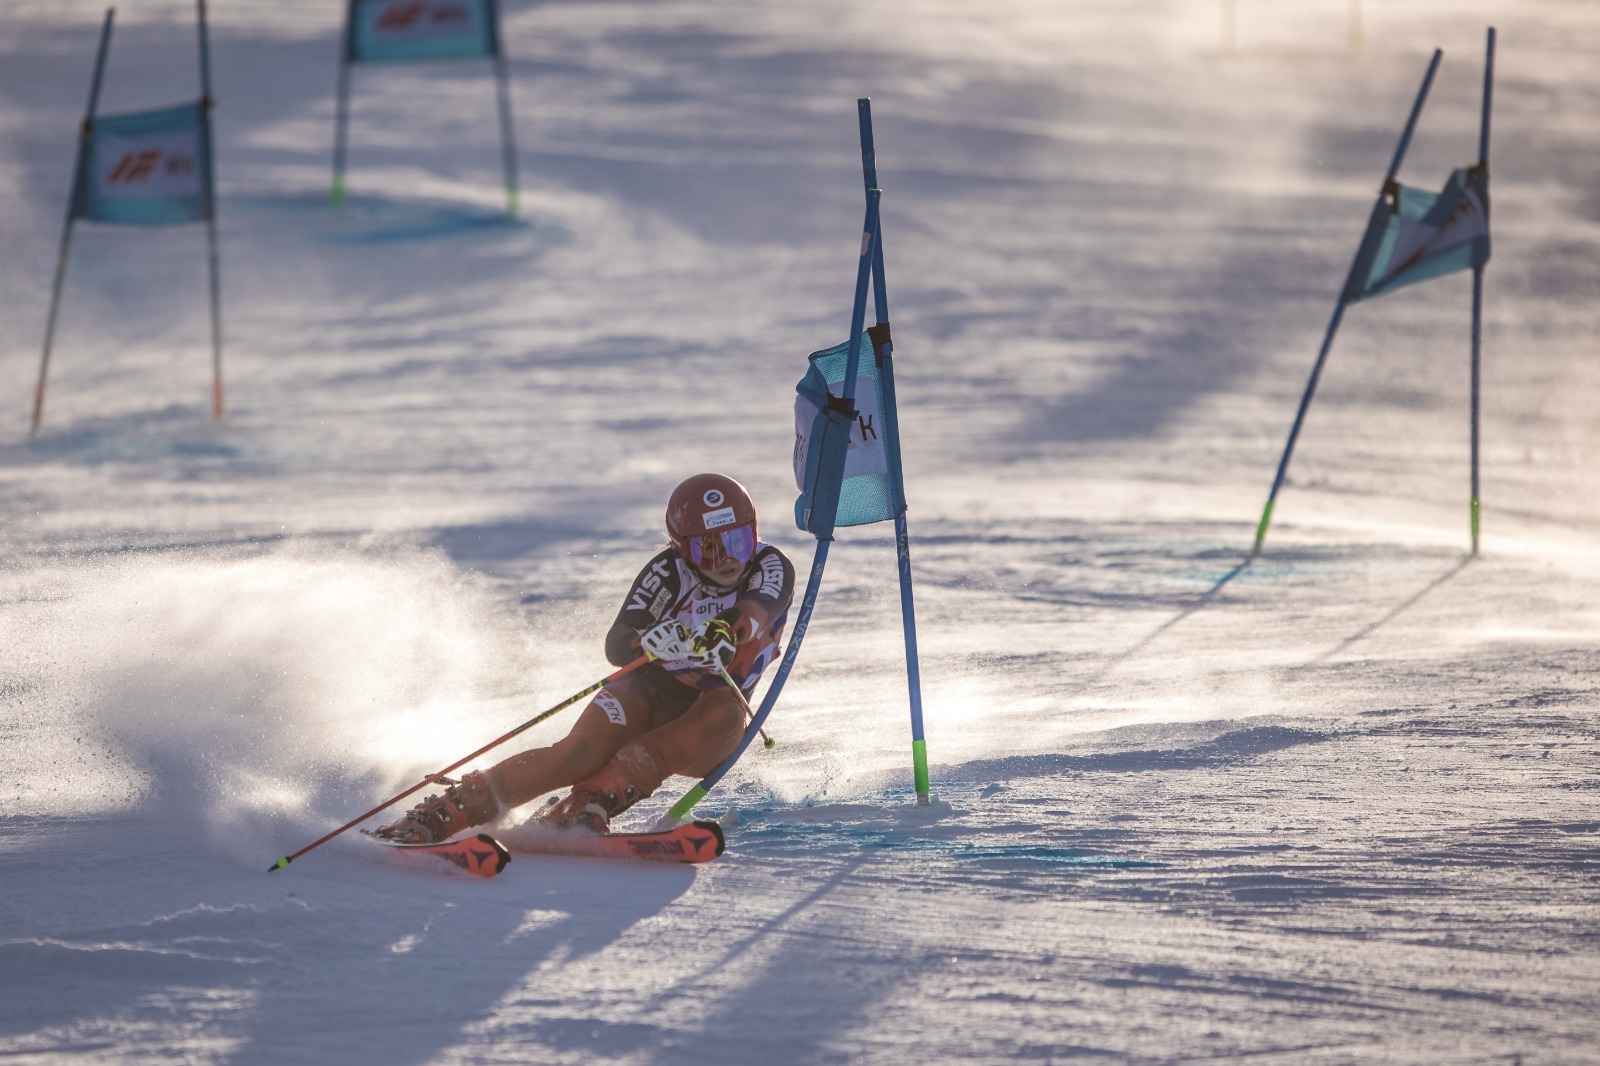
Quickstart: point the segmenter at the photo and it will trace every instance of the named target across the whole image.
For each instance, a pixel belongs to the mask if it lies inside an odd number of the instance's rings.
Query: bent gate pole
[[[38,379],[33,402],[30,436],[37,437],[41,425],[48,367],[68,257],[73,226],[86,173],[94,120],[114,21],[114,8],[108,8],[103,23],[85,116],[81,125],[79,142],[52,288]]]
[[[831,541],[818,539],[807,586],[788,645],[773,680],[736,749],[704,778],[681,797],[669,810],[666,817],[674,822],[680,822],[688,818],[694,808],[738,761],[763,726],[786,682],[795,662],[814,609]]]
[[[1339,297],[1302,398],[1275,476],[1274,481],[1257,529],[1251,558],[1260,557],[1278,494],[1285,479],[1291,456],[1347,304],[1344,297],[1348,282]],[[1379,202],[1386,195],[1402,163],[1443,54],[1442,50],[1436,49],[1430,63],[1379,193]]]

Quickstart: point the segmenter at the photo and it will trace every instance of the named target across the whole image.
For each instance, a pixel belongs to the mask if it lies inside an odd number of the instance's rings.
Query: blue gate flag
[[[800,529],[824,536],[836,525],[851,526],[891,520],[904,509],[891,474],[884,437],[892,430],[886,421],[877,359],[862,358],[859,365],[853,419],[833,390],[841,387],[846,375],[850,342],[810,354],[807,374],[796,387],[794,469],[800,495],[796,503],[796,521]],[[862,356],[873,349],[869,330],[860,340]],[[829,484],[831,471],[842,471],[839,484]],[[838,501],[834,515],[825,514],[830,501]],[[841,448],[846,454],[841,464],[836,457]]]
[[[374,61],[405,61],[499,56],[500,48],[494,0],[352,0],[351,30],[347,35],[348,62]]]
[[[212,173],[208,126],[203,113],[204,101],[137,113],[94,117],[73,203],[75,217],[119,224],[162,226],[208,220],[211,216]]]
[[[1453,272],[1483,266],[1490,257],[1488,173],[1483,166],[1454,170],[1440,193],[1430,193],[1389,182],[1374,209],[1342,296],[1346,304],[1381,295],[1407,285]]]

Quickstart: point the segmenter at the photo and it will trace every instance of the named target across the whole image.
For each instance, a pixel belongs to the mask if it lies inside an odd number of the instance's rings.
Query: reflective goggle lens
[[[753,557],[756,547],[756,535],[753,526],[743,526],[693,538],[688,544],[690,561],[697,567],[703,569],[714,569],[727,557],[742,563],[748,563]]]

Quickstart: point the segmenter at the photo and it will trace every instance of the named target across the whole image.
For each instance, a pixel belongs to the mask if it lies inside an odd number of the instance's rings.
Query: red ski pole
[[[562,710],[590,696],[608,683],[629,673],[649,661],[649,656],[642,656],[603,679],[594,683],[520,725],[496,739],[439,771],[299,850],[278,860],[267,868],[269,873],[286,867],[295,860],[410,795],[437,782],[452,771],[511,739]]]

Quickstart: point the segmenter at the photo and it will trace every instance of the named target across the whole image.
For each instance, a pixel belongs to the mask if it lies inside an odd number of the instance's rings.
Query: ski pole
[[[452,771],[522,733],[533,726],[600,690],[603,686],[629,673],[649,661],[648,657],[642,656],[601,680],[594,683],[448,766],[299,850],[278,860],[268,867],[268,873],[287,867],[291,862],[408,796],[439,781]]]
[[[754,712],[743,693],[731,677],[726,668],[719,669],[720,675],[734,693],[743,709],[747,720],[753,720]],[[764,748],[770,750],[775,747],[775,741],[766,734],[764,729],[758,728],[758,732],[762,739]]]

